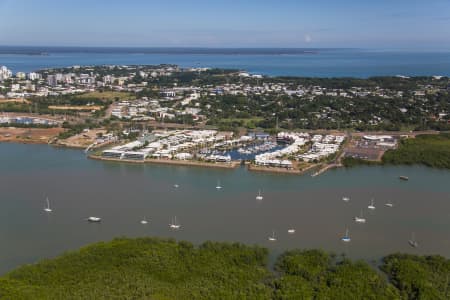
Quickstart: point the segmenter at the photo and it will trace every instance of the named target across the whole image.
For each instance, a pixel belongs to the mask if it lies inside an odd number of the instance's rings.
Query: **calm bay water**
[[[203,51],[193,51],[174,48],[169,48],[163,51],[154,51],[150,47],[150,53],[145,53],[145,48],[140,52],[135,49],[100,48],[96,50],[91,48],[78,48],[0,47],[0,65],[6,65],[15,72],[20,71],[28,72],[40,69],[55,67],[63,67],[75,65],[126,64],[176,64],[183,67],[209,67],[242,69],[255,73],[274,76],[279,75],[325,77],[359,77],[363,78],[372,76],[401,75],[417,76],[422,75],[441,75],[450,76],[450,51],[434,52],[424,52],[352,49],[317,49],[312,53],[298,53],[299,51],[280,51],[276,49],[255,49],[250,51],[223,49],[203,49]],[[38,51],[45,52],[49,55],[6,54],[13,51],[20,52]]]
[[[172,166],[140,165],[96,161],[87,159],[82,151],[54,148],[44,145],[0,144],[0,188],[1,192],[0,227],[0,274],[25,263],[32,263],[96,241],[107,240],[120,236],[148,236],[171,237],[199,243],[206,240],[225,241],[236,241],[269,247],[273,256],[289,248],[320,248],[346,254],[352,258],[377,259],[386,254],[398,251],[422,254],[440,254],[450,258],[450,172],[422,167],[365,167],[330,171],[318,177],[263,174],[250,172],[242,168],[235,170],[221,170]],[[169,231],[168,223],[175,214],[183,227],[177,232]],[[363,208],[367,224],[355,224],[352,219]],[[339,240],[348,225],[352,241],[345,245]],[[412,231],[421,245],[416,249],[409,247],[408,242]],[[104,220],[99,224],[90,224],[84,219],[89,216],[100,216]],[[54,212],[47,215],[43,210],[48,195]],[[266,239],[276,230],[278,241],[273,244]],[[370,213],[367,208],[373,196],[377,209]],[[262,189],[264,200],[260,202],[255,199],[258,189]],[[409,176],[410,180],[406,182],[398,180],[399,175]],[[288,235],[287,230],[292,226],[298,231],[293,235]],[[383,206],[389,199],[396,205],[392,208]],[[219,191],[215,189],[218,179],[224,188]],[[348,195],[352,200],[347,204],[340,199]],[[150,221],[146,226],[139,223],[144,217]],[[175,183],[180,184],[178,189],[172,188]]]

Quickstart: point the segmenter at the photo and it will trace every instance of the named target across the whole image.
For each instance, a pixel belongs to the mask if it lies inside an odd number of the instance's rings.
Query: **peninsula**
[[[128,66],[108,65],[104,66],[78,66],[40,70],[30,73],[18,72],[14,74],[5,66],[0,68],[0,141],[50,143],[59,146],[82,148],[96,159],[228,168],[246,164],[250,170],[294,174],[309,172],[318,175],[329,169],[363,163],[421,163],[431,166],[449,168],[449,163],[433,164],[411,155],[408,161],[392,158],[399,145],[402,151],[411,143],[404,140],[423,134],[437,134],[450,129],[450,80],[446,77],[375,77],[366,79],[334,78],[270,77],[239,70],[198,68],[181,68],[175,65],[134,65]],[[444,147],[448,142],[448,135],[440,135],[435,146]],[[448,153],[440,151],[446,158]]]

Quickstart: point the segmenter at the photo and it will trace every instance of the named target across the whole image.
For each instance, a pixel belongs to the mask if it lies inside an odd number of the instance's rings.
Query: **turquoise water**
[[[155,165],[139,165],[88,160],[82,151],[54,148],[44,145],[0,144],[0,242],[0,274],[25,263],[32,263],[96,241],[107,240],[120,236],[157,236],[188,240],[197,243],[207,240],[236,241],[269,247],[273,256],[290,248],[321,248],[339,253],[345,253],[351,258],[377,259],[386,254],[398,251],[422,254],[439,254],[450,257],[450,172],[422,167],[368,167],[334,170],[317,177],[266,174],[249,172],[243,168],[231,170]],[[173,215],[177,217],[183,228],[176,232],[170,231],[168,225]],[[363,208],[368,224],[355,224],[352,219]],[[408,242],[413,231],[420,245],[416,250],[408,246]],[[89,216],[100,216],[104,220],[99,224],[90,224],[84,219]],[[348,226],[352,242],[344,245],[340,240]],[[46,214],[43,210],[48,195],[54,212]],[[370,213],[367,208],[373,196],[377,209]],[[258,189],[262,190],[264,199],[260,203],[255,199]],[[271,243],[266,239],[276,230],[277,242]],[[286,233],[291,226],[298,231],[293,236]],[[389,199],[396,205],[392,208],[383,206]],[[410,180],[405,182],[398,179],[399,175],[409,176]],[[219,191],[215,189],[218,179],[224,188]],[[352,200],[347,204],[340,199],[348,195]],[[144,217],[150,222],[146,226],[139,223]],[[173,187],[174,183],[180,184],[178,190]]]
[[[145,53],[132,48],[109,49],[105,48],[95,51],[90,48],[19,48],[14,51],[45,51],[49,55],[45,56],[38,55],[4,54],[12,50],[7,47],[0,47],[0,65],[6,65],[15,72],[20,71],[27,72],[45,68],[78,65],[123,64],[175,64],[185,67],[209,67],[243,69],[251,72],[274,76],[281,75],[323,77],[363,77],[390,75],[450,75],[450,51],[434,52],[423,52],[380,50],[348,49],[315,49],[313,53],[302,53],[298,51],[282,51],[275,49],[253,49],[253,51],[241,51],[230,49],[206,49],[197,52],[174,48],[170,48],[163,51]]]

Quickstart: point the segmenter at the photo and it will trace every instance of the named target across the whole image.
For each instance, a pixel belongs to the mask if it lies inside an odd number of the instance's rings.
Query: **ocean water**
[[[81,150],[59,149],[46,145],[0,144],[0,274],[26,263],[33,263],[94,242],[120,237],[152,236],[167,237],[199,243],[207,240],[240,242],[268,247],[272,257],[288,249],[297,248],[320,248],[353,258],[377,260],[384,255],[398,251],[420,254],[440,254],[450,258],[450,172],[417,166],[401,167],[367,167],[333,170],[317,177],[267,174],[250,172],[243,168],[229,170],[189,167],[107,162],[87,159]],[[168,225],[175,215],[182,226],[179,231],[171,231]],[[367,224],[356,224],[352,219],[362,211],[367,219]],[[414,231],[420,247],[412,249],[407,242]],[[339,241],[348,226],[352,240],[349,244]],[[90,215],[104,218],[100,224],[93,224],[85,221]],[[49,214],[43,211],[48,196],[53,212]],[[376,210],[371,211],[367,209],[371,198],[375,199]],[[277,242],[267,241],[273,230],[277,233]],[[261,201],[255,199],[259,189],[265,198]],[[398,180],[399,175],[409,176],[409,181]],[[139,223],[144,217],[150,222],[146,226]],[[218,179],[223,187],[222,191],[215,188]],[[291,235],[286,232],[290,228],[296,228],[296,233]],[[345,196],[352,198],[348,204],[341,199]],[[395,204],[392,208],[384,206],[389,201]]]
[[[111,48],[11,47],[0,47],[0,65],[5,65],[15,72],[20,71],[28,72],[36,70],[54,67],[63,67],[75,65],[130,64],[176,64],[182,67],[205,67],[228,68],[246,70],[252,73],[273,76],[349,77],[365,78],[375,76],[405,75],[409,76],[436,75],[450,76],[450,51],[432,52],[423,51],[419,52],[403,50],[331,49],[231,49],[135,48]]]

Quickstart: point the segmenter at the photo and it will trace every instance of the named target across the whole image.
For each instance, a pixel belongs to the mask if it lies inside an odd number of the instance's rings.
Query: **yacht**
[[[291,228],[292,229],[288,229],[288,233],[291,234],[293,234],[297,231],[295,229]]]
[[[174,184],[174,188],[178,188],[180,186],[178,184]]]
[[[341,199],[345,202],[349,202],[350,200],[350,198],[348,197],[344,197]]]
[[[48,197],[46,199],[46,207],[44,209],[45,212],[52,212],[52,208],[51,210],[50,205]]]
[[[346,242],[350,242],[351,240],[351,238],[349,236],[349,231],[347,227],[346,230],[345,234],[341,239],[341,241]]]
[[[149,223],[148,222],[145,217],[144,219],[139,222],[144,225]]]
[[[263,195],[262,197],[261,192],[259,189],[258,194],[256,197],[256,200],[263,200]]]
[[[393,201],[388,201],[390,202],[385,203],[385,206],[389,207],[393,207],[395,205],[391,202]]]
[[[88,217],[87,220],[87,221],[92,222],[101,222],[101,218],[100,217],[90,216],[92,217]]]
[[[175,215],[174,219],[172,219],[171,223],[169,225],[170,228],[174,230],[176,230],[180,228],[181,226],[181,225],[177,223],[177,219]]]
[[[376,208],[374,204],[374,200],[372,197],[370,205],[369,204],[368,209],[375,210]]]
[[[354,221],[357,223],[366,223],[366,219],[363,217],[363,213],[361,209],[360,215],[359,217],[357,216],[354,217]]]
[[[273,242],[277,240],[275,236],[275,231],[272,231],[272,235],[268,237],[268,240]]]

